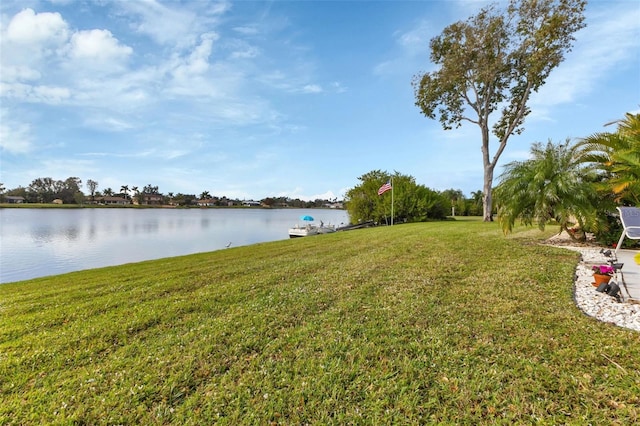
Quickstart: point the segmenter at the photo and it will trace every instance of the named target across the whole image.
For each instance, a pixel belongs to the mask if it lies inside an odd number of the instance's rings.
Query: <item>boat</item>
[[[309,223],[302,225],[296,225],[289,229],[289,234],[290,238],[304,237],[308,236],[324,234],[336,232],[336,229],[334,225],[326,225],[322,222],[318,225]]]

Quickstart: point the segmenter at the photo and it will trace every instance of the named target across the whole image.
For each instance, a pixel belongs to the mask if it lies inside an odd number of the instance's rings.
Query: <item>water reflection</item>
[[[49,243],[57,239],[74,240],[78,238],[80,234],[80,229],[76,226],[67,226],[63,228],[56,228],[49,226],[48,227],[40,226],[33,229],[31,235],[33,241],[37,244]]]
[[[143,233],[147,234],[151,233],[155,233],[159,232],[160,228],[160,224],[155,220],[150,220],[142,223],[138,223],[134,224],[134,234]]]
[[[346,212],[338,210],[299,209],[281,210],[241,209],[202,209],[184,210],[152,209],[146,210],[126,209],[0,209],[0,283],[8,282],[78,270],[172,256],[223,249],[231,242],[233,247],[261,242],[288,239],[287,229],[298,222],[301,214],[309,214],[327,224],[339,224],[349,222]]]

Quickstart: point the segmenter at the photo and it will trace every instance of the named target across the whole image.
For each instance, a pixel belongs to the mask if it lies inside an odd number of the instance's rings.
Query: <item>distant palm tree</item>
[[[103,192],[104,192],[104,196],[113,196],[113,190],[109,187],[110,188],[106,188]]]
[[[131,190],[134,195],[135,195],[136,199],[139,199],[139,188],[136,186],[132,186]]]
[[[200,199],[202,200],[204,199],[208,199],[212,197],[208,191],[203,191],[200,195]]]
[[[516,220],[520,219],[524,224],[531,225],[535,222],[543,230],[545,225],[553,221],[560,225],[561,230],[567,231],[576,221],[583,230],[595,224],[596,220],[595,208],[596,202],[592,184],[594,177],[590,167],[581,162],[577,147],[567,142],[556,145],[550,141],[545,145],[534,143],[531,148],[531,159],[525,161],[508,163],[500,178],[500,182],[496,189],[496,198],[498,209],[498,218],[505,232],[511,232]]]
[[[471,193],[471,197],[470,204],[471,202],[470,214],[473,215],[478,215],[482,214],[482,208],[483,192],[482,190],[478,190]]]
[[[578,145],[582,151],[582,161],[595,164],[605,175],[604,185],[614,194],[615,200],[619,203],[640,205],[640,114],[633,114],[627,113],[624,119],[614,122],[618,124],[617,132],[612,133],[596,133],[580,141]]]
[[[127,199],[129,189],[128,185],[122,185],[120,191],[126,196],[123,198]]]

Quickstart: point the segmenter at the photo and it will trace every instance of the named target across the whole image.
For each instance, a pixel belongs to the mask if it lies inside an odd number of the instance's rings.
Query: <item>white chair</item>
[[[640,240],[640,208],[636,207],[617,207],[620,213],[620,219],[623,227],[623,231],[616,247],[616,254],[620,248],[625,237],[632,239]]]

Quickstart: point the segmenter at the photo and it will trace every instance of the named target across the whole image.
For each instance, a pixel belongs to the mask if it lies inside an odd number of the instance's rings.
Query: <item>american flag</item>
[[[391,183],[388,180],[387,183],[386,183],[380,187],[378,191],[378,195],[380,195],[389,190],[392,189]]]

